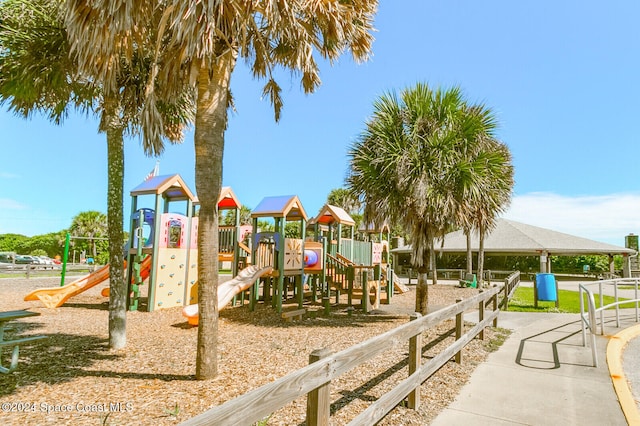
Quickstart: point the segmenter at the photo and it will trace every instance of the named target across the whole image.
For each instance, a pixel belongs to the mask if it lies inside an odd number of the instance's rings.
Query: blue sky
[[[624,235],[640,232],[640,188],[638,184],[639,135],[635,127],[640,115],[640,26],[640,1],[624,0],[609,2],[583,1],[446,1],[409,0],[400,2],[380,1],[372,60],[360,65],[345,55],[332,67],[324,63],[321,70],[322,85],[314,95],[304,95],[297,80],[285,72],[280,80],[285,104],[280,123],[275,124],[269,102],[261,97],[262,82],[252,79],[244,63],[239,62],[231,80],[236,109],[230,116],[224,159],[224,184],[232,187],[242,203],[253,209],[264,196],[298,194],[310,217],[316,214],[331,189],[343,186],[347,168],[347,149],[362,130],[376,98],[388,90],[400,90],[419,81],[442,87],[460,86],[469,100],[484,103],[494,109],[500,123],[498,135],[512,150],[516,183],[511,207],[504,217],[617,245],[624,245]],[[6,106],[0,109],[0,233],[19,233],[31,236],[67,228],[77,213],[88,210],[106,211],[107,162],[105,136],[97,133],[97,118],[72,115],[59,127],[36,115],[27,121],[8,112]],[[193,135],[191,130],[182,145],[168,146],[160,161],[161,174],[179,173],[195,193]],[[130,202],[128,194],[153,168],[157,159],[145,157],[137,139],[126,141],[125,212],[128,217]]]

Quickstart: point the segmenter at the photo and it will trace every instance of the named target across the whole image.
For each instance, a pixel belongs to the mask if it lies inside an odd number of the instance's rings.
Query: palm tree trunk
[[[198,235],[198,288],[199,322],[196,367],[196,378],[202,380],[214,378],[217,374],[218,304],[217,298],[218,280],[218,212],[217,203],[222,185],[222,173],[224,142],[224,133],[226,129],[229,86],[231,73],[235,65],[234,52],[228,51],[219,57],[211,70],[205,67],[201,68],[199,78],[197,108],[195,124],[195,182],[200,205]]]
[[[111,109],[105,106],[105,114],[109,114],[104,121],[108,124],[106,129],[108,153],[108,184],[107,211],[109,250],[110,297],[109,306],[109,347],[114,350],[123,348],[126,344],[126,309],[128,286],[124,277],[124,264],[123,247],[124,241],[122,204],[123,198],[124,162],[124,150],[123,131],[116,108]],[[95,262],[95,240],[93,246]]]
[[[472,256],[471,239],[471,229],[465,230],[467,255],[467,262],[466,273],[470,274],[473,273],[473,260]]]
[[[439,284],[438,283],[437,268],[437,262],[436,255],[433,243],[429,250],[430,254],[429,265],[432,272],[432,283],[435,285]]]
[[[418,267],[416,291],[416,304],[415,311],[422,315],[426,315],[428,310],[428,276],[431,253],[433,251],[430,247],[424,254],[422,266]]]
[[[485,234],[484,227],[480,224],[479,231],[479,239],[478,262],[478,282],[480,286],[484,287],[483,272],[484,274],[484,244]]]

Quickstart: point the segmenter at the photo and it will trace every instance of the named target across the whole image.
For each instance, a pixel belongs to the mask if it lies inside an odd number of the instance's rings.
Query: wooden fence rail
[[[329,396],[331,381],[399,344],[409,344],[409,376],[381,397],[351,421],[350,425],[370,425],[376,423],[404,399],[409,397],[408,406],[417,410],[419,403],[419,386],[453,357],[460,362],[462,349],[492,323],[496,324],[498,313],[498,295],[512,294],[510,286],[495,286],[467,299],[422,317],[416,314],[411,321],[385,333],[333,354],[326,349],[315,351],[310,356],[310,364],[283,377],[207,411],[186,421],[182,425],[250,425],[261,420],[282,407],[307,394],[307,425],[329,425],[330,401]],[[454,318],[458,324],[455,342],[421,366],[422,357],[421,334],[443,322]],[[480,309],[482,318],[471,328],[464,333],[462,317],[466,311],[475,310],[480,306],[489,306],[489,309]],[[508,282],[512,286],[518,286],[518,275]]]
[[[508,303],[513,296],[520,282],[520,271],[515,271],[505,278],[504,283],[504,296],[502,299],[500,306],[501,309],[506,311],[508,308]]]
[[[16,266],[12,265],[11,269],[5,268],[0,268],[0,274],[14,275],[21,278],[22,276],[28,279],[40,277],[60,277],[62,269],[60,265],[54,265],[18,264]],[[67,274],[84,275],[93,272],[100,267],[96,265],[76,264],[73,265],[69,264],[66,269]]]

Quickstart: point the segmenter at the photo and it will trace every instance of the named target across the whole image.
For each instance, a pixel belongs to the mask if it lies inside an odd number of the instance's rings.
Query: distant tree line
[[[66,236],[67,232],[76,237],[83,237],[79,239],[70,239],[70,252],[85,252],[88,257],[93,257],[96,263],[105,264],[109,262],[108,247],[108,241],[104,240],[107,230],[107,218],[105,214],[95,211],[87,211],[80,213],[74,217],[69,228],[55,232],[29,237],[24,235],[11,233],[0,234],[0,252],[12,252],[25,255],[45,255],[52,258],[58,257],[63,258]]]

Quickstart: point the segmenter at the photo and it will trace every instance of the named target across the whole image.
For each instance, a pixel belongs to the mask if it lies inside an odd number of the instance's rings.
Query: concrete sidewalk
[[[596,342],[599,364],[598,368],[593,367],[591,348],[582,346],[581,324],[579,314],[562,314],[501,312],[498,323],[499,327],[513,330],[512,334],[502,346],[477,368],[454,402],[442,412],[431,424],[436,426],[469,425],[626,425],[627,423],[612,383],[606,359],[606,347],[609,339],[605,336],[597,336]],[[605,333],[610,336],[625,328],[635,324],[635,320],[623,315],[620,329],[616,328],[614,323],[608,322]],[[468,320],[473,321],[473,313]]]

